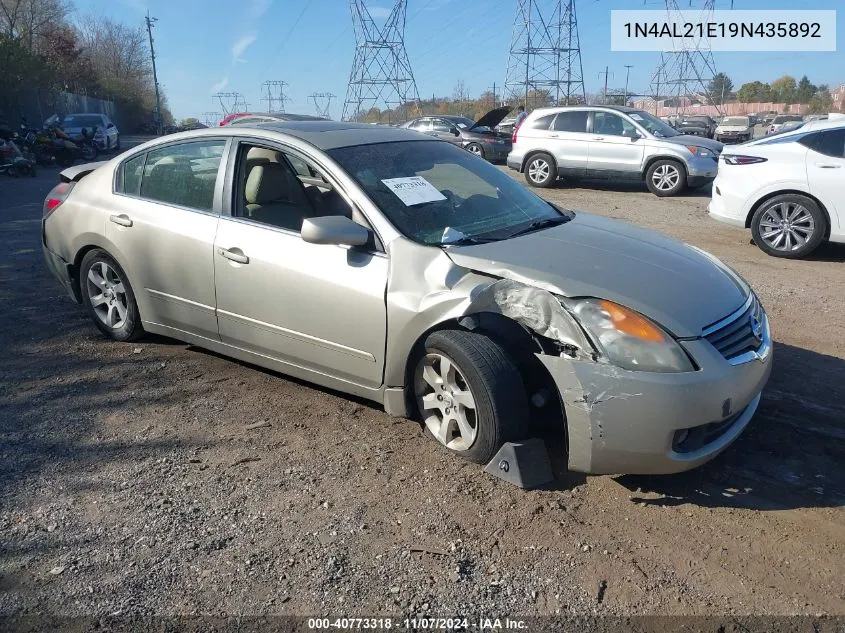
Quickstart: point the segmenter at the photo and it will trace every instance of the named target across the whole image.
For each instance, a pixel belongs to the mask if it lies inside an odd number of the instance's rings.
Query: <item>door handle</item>
[[[221,248],[218,248],[218,254],[225,258],[240,264],[249,264],[249,257],[245,255],[233,252],[229,250]]]
[[[598,136],[600,137],[593,137],[593,140],[600,141],[606,140],[603,138],[605,137]]]
[[[110,216],[110,221],[121,226],[128,227],[133,226],[133,222],[128,216],[124,214]]]
[[[559,138],[559,134],[549,134],[549,137],[552,138]]]
[[[816,163],[816,166],[823,169],[837,169],[841,168],[841,165],[822,163]]]

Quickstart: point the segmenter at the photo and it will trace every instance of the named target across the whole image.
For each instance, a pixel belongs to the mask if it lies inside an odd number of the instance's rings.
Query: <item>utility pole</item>
[[[608,80],[608,76],[614,74],[609,72],[609,68],[607,65],[605,71],[597,73],[600,78],[604,74],[604,82],[603,101],[603,105],[607,105],[607,96]]]
[[[489,89],[492,90],[493,100],[493,108],[497,107],[497,101],[496,97],[497,93],[496,91],[497,87],[495,82],[494,81],[492,88]]]
[[[287,82],[279,80],[269,80],[262,83],[262,88],[266,88],[267,96],[261,99],[268,102],[268,112],[272,113],[277,112],[285,113],[285,102],[290,100],[285,94],[285,89],[288,85]],[[278,103],[277,109],[274,109],[274,102]]]
[[[159,86],[157,79],[157,73],[156,69],[155,56],[152,32],[153,23],[157,21],[157,18],[151,17],[148,10],[145,19],[148,32],[149,41],[156,100],[156,122],[157,132],[160,136],[162,133],[162,123]]]
[[[627,105],[628,99],[628,91],[629,81],[630,69],[633,68],[633,65],[625,65],[626,71],[625,95],[624,101],[624,105]]]

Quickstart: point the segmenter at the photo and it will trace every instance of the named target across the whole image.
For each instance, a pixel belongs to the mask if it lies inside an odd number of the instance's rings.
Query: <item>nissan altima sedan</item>
[[[406,129],[324,121],[279,123],[192,131],[153,140],[107,162],[69,168],[45,200],[42,235],[47,265],[106,337],[127,342],[149,332],[172,337],[222,354],[381,403],[390,415],[417,418],[431,437],[451,451],[476,463],[489,461],[503,443],[532,435],[534,421],[552,415],[566,434],[569,468],[588,473],[669,473],[689,469],[714,457],[738,437],[754,414],[771,369],[772,349],[766,312],[745,281],[716,258],[696,248],[617,221],[554,207],[496,168],[453,145]]]

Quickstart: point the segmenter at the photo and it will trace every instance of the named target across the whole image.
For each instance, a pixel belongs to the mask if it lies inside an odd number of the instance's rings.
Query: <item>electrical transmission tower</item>
[[[706,96],[709,101],[713,101],[709,92],[709,84],[717,73],[708,37],[700,38],[672,38],[672,49],[662,52],[659,63],[652,77],[651,89],[655,103],[667,98],[674,106],[677,114],[684,112],[691,103],[691,99],[698,95]],[[679,21],[683,23],[682,15],[677,0],[665,0],[667,15],[667,22]],[[700,16],[696,21],[705,24],[713,21],[712,15],[715,8],[715,0],[704,0]]]
[[[516,101],[524,102],[526,109],[552,104],[585,103],[586,99],[575,5],[574,0],[517,0],[517,12],[514,21],[504,92],[505,100],[512,103]]]
[[[332,99],[336,98],[336,95],[329,93],[314,93],[308,96],[313,100],[317,113],[324,118],[330,118],[330,108]]]
[[[356,120],[372,108],[394,110],[412,103],[418,108],[419,94],[405,46],[404,37],[407,0],[395,0],[392,10],[381,27],[377,26],[363,0],[349,0],[356,41],[356,49],[342,115],[343,120]]]
[[[246,109],[246,103],[242,94],[238,92],[220,92],[213,95],[212,99],[216,100],[219,104],[224,117],[234,113],[244,112]]]
[[[262,100],[268,102],[268,112],[272,113],[275,112],[285,113],[285,102],[290,100],[285,94],[285,89],[288,85],[287,82],[279,80],[272,80],[266,81],[262,84],[262,93],[266,92],[266,96],[262,96]]]
[[[214,127],[218,125],[219,121],[223,118],[220,112],[214,111],[207,111],[202,114],[202,121],[206,126],[210,127]]]

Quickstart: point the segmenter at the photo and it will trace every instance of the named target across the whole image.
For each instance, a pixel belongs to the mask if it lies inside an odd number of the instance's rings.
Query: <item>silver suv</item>
[[[698,188],[715,180],[722,144],[706,138],[684,135],[647,112],[627,107],[603,106],[544,107],[534,110],[514,133],[512,150],[507,158],[507,166],[524,173],[528,184],[537,187],[550,187],[559,177],[574,178],[644,181],[651,192],[661,197],[676,195],[686,188]]]

